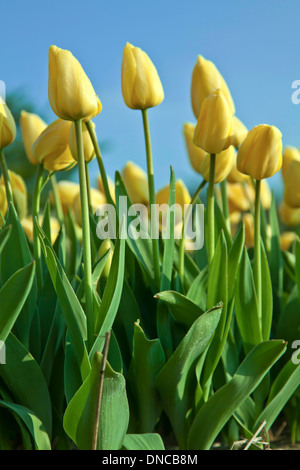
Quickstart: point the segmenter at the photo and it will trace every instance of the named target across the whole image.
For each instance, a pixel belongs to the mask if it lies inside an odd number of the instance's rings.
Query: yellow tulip
[[[57,183],[57,189],[61,204],[64,215],[68,213],[68,208],[71,208],[75,197],[78,194],[79,190],[79,186],[77,183],[70,181],[66,180],[62,180]],[[50,201],[53,205],[54,204],[54,200],[52,192],[50,195]]]
[[[12,143],[15,139],[16,135],[16,127],[14,119],[8,107],[4,101],[0,98],[0,151]]]
[[[148,181],[146,173],[137,165],[132,162],[128,162],[125,166],[122,171],[122,178],[130,199],[133,204],[139,203],[142,204],[148,204],[149,199],[148,190]]]
[[[184,206],[191,203],[191,197],[188,190],[185,185],[183,181],[180,179],[175,182],[175,202],[176,206],[175,211],[175,232],[181,233],[182,221],[184,210]],[[168,208],[169,194],[170,188],[169,184],[161,189],[156,193],[156,204],[162,206],[159,211],[160,221],[160,229],[163,230],[164,228],[164,222],[166,222],[163,217],[163,214],[167,212]]]
[[[5,218],[7,211],[7,206],[6,191],[4,186],[0,185],[0,227],[2,227],[2,218]]]
[[[282,167],[281,170],[283,178],[284,178],[287,169],[292,161],[300,161],[300,152],[297,148],[289,146],[284,148],[283,155]]]
[[[241,144],[246,137],[248,132],[248,130],[244,124],[235,116],[233,116],[232,124],[232,128],[233,138],[232,144],[238,149]]]
[[[44,130],[34,143],[32,147],[32,155],[38,162],[43,163],[44,167],[49,171],[59,171],[71,168],[76,164],[70,150],[69,143],[69,137],[71,122],[57,119]]]
[[[73,121],[81,119],[87,121],[99,114],[102,108],[101,102],[97,96],[91,83],[78,60],[74,57],[70,51],[61,49],[52,45],[49,49],[49,69],[48,92],[49,101],[52,109],[59,118]]]
[[[91,204],[93,213],[95,213],[99,206],[106,203],[106,200],[105,195],[98,190],[94,188],[91,188]],[[80,190],[75,197],[74,197],[72,206],[77,224],[81,227],[82,223],[81,216],[81,207]]]
[[[227,177],[227,181],[230,183],[239,183],[246,182],[249,180],[249,176],[242,173],[237,170],[236,163],[236,158],[234,164]]]
[[[193,141],[193,137],[195,128],[195,125],[191,123],[185,123],[183,128],[186,146],[189,158],[191,165],[196,172],[200,173],[200,166],[204,158],[207,154],[207,152],[196,146]]]
[[[31,148],[33,144],[42,132],[47,126],[47,125],[37,114],[27,112],[22,109],[20,117],[20,125],[22,138],[26,154],[29,160],[32,164],[37,165],[38,161],[32,156]]]
[[[249,194],[247,194],[247,190],[243,184],[239,183],[227,183],[227,189],[228,205],[230,214],[233,213],[247,212],[250,208]]]
[[[248,175],[257,180],[259,180],[270,177],[280,170],[282,163],[282,134],[277,127],[263,124],[255,127],[250,130],[238,150],[237,161],[237,168],[240,172]]]
[[[280,236],[280,242],[281,250],[286,251],[288,251],[291,245],[294,241],[295,240],[299,239],[298,235],[294,232],[283,232]]]
[[[109,238],[103,240],[98,251],[98,259],[99,259],[110,249],[107,260],[103,269],[102,274],[104,278],[107,278],[109,274],[111,266],[113,256],[114,248],[113,244]]]
[[[296,226],[300,225],[300,208],[293,208],[288,205],[285,201],[282,201],[279,206],[278,208],[278,212],[281,220],[285,225],[293,227]]]
[[[26,235],[29,241],[33,242],[33,220],[32,215],[21,220],[21,224]],[[59,221],[55,218],[50,216],[51,241],[51,243],[54,244],[60,230],[60,226]],[[43,215],[39,215],[39,223],[42,224],[43,219]]]
[[[95,153],[94,146],[90,137],[90,135],[85,123],[83,121],[82,126],[82,135],[83,149],[85,161],[89,163],[95,156]],[[69,146],[74,160],[78,161],[77,150],[77,145],[76,134],[75,123],[72,123],[70,130],[69,141]],[[94,128],[95,127],[94,123],[92,123]]]
[[[247,213],[243,215],[243,221],[245,229],[245,243],[246,247],[250,248],[254,246],[254,221],[253,217],[251,213]]]
[[[158,105],[164,100],[164,91],[157,71],[154,65],[146,53],[139,48],[127,43],[123,51],[123,57],[121,71],[121,81],[123,98],[126,105],[130,108],[144,110]]]
[[[290,207],[295,208],[300,208],[300,162],[295,160],[290,163],[287,169],[284,176],[284,200]]]
[[[203,102],[207,96],[211,94],[214,89],[221,89],[231,111],[232,116],[235,112],[235,108],[233,100],[228,87],[224,79],[214,64],[211,61],[204,59],[200,54],[193,69],[191,87],[191,96],[192,108],[196,119],[199,118],[201,107]]]
[[[27,188],[25,182],[21,176],[12,171],[8,170],[12,192],[13,198],[17,208],[20,219],[23,219],[27,214],[27,208],[28,202],[27,204],[28,197]],[[0,184],[4,189],[5,185],[3,176],[2,174],[0,181]]]
[[[225,179],[228,175],[231,170],[236,158],[234,147],[230,146],[225,150],[217,154],[216,158],[215,169],[215,178],[214,180],[215,184],[219,183]],[[200,172],[205,180],[209,182],[210,164],[210,154],[206,154],[206,155],[202,162],[200,166]]]
[[[232,114],[227,102],[221,90],[220,89],[216,89],[204,100],[201,108],[199,117],[195,128],[193,140],[194,144],[211,154],[217,154],[228,148],[230,146],[232,137],[231,133],[232,129]]]

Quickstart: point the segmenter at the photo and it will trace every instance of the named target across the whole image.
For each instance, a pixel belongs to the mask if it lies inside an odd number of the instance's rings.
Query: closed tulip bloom
[[[4,186],[0,185],[0,226],[1,228],[3,223],[2,218],[4,218],[6,216],[7,210],[7,204],[6,191]]]
[[[227,189],[228,205],[230,214],[233,213],[247,212],[250,208],[250,204],[249,197],[244,186],[240,183],[227,183]]]
[[[239,183],[246,182],[249,180],[249,176],[242,173],[237,170],[236,163],[236,159],[227,177],[227,181],[230,183]]]
[[[283,158],[281,171],[284,179],[284,177],[287,169],[292,161],[300,161],[300,152],[297,148],[289,146],[290,147],[285,147],[284,151],[283,152]]]
[[[83,149],[85,161],[89,163],[95,157],[95,153],[94,146],[90,137],[90,135],[87,128],[85,123],[83,121],[82,126],[82,135]],[[76,134],[75,123],[72,123],[70,130],[69,141],[69,146],[74,160],[78,161],[77,150],[77,145]],[[94,128],[95,127],[94,123],[92,123]]]
[[[12,143],[15,139],[16,135],[16,127],[14,119],[7,105],[0,98],[0,151]]]
[[[13,198],[16,205],[20,220],[27,216],[28,200],[28,194],[26,185],[24,179],[18,174],[9,170],[8,171],[12,192]],[[0,181],[0,186],[5,187],[4,179],[2,174]]]
[[[278,209],[279,216],[282,222],[286,225],[292,227],[300,225],[300,208],[295,208],[291,207],[284,201],[282,201],[279,206]]]
[[[294,241],[299,239],[298,235],[294,232],[283,232],[280,236],[280,242],[281,250],[286,251],[288,251]]]
[[[32,215],[21,220],[21,224],[26,235],[29,241],[33,242],[33,220]],[[51,243],[54,244],[60,230],[60,226],[59,221],[55,218],[50,216]],[[41,225],[43,220],[43,215],[40,215],[39,219]]]
[[[190,204],[191,198],[189,192],[184,183],[180,178],[175,183],[175,213],[175,236],[176,238],[176,233],[181,234],[182,221],[184,209],[184,205]],[[168,211],[168,207],[170,186],[166,185],[156,193],[156,204],[161,206],[159,210],[160,220],[160,229],[163,230],[165,229],[165,223],[168,221],[162,215]]]
[[[130,199],[133,204],[139,203],[142,204],[148,204],[149,200],[148,185],[148,181],[146,173],[137,165],[132,162],[128,162],[125,166],[122,171],[122,178]]]
[[[282,163],[282,134],[277,127],[263,124],[255,127],[250,130],[238,150],[237,161],[237,170],[248,175],[257,180],[271,177],[280,170]]]
[[[121,82],[123,98],[125,103],[129,108],[143,110],[159,105],[164,100],[164,91],[157,71],[154,65],[146,53],[139,48],[127,43],[123,51],[123,57],[121,71]]]
[[[79,185],[76,183],[71,181],[65,180],[60,180],[57,184],[57,189],[61,204],[64,215],[68,213],[68,208],[72,207],[73,202],[79,191]],[[52,193],[50,193],[50,201],[53,205],[54,203],[54,198]]]
[[[74,57],[70,51],[61,49],[52,45],[49,49],[49,69],[48,92],[49,101],[52,109],[59,118],[73,121],[81,119],[88,121],[99,114],[102,108],[101,102],[97,96],[91,83],[78,60]]]
[[[103,240],[100,246],[98,253],[98,259],[99,259],[104,255],[106,254],[108,250],[110,250],[108,255],[107,260],[103,269],[102,274],[104,278],[108,278],[110,270],[113,256],[114,249],[114,245],[113,244],[109,238]]]
[[[37,165],[38,161],[32,156],[31,148],[33,144],[42,132],[48,125],[36,114],[27,112],[23,110],[21,111],[20,120],[21,134],[26,154],[29,160],[32,164]]]
[[[203,102],[199,117],[195,128],[193,140],[194,144],[211,154],[217,154],[228,148],[231,143],[232,117],[232,113],[222,92],[220,89],[215,89]]]
[[[200,166],[204,158],[207,154],[207,152],[196,146],[193,141],[193,137],[195,128],[195,125],[191,123],[185,123],[184,126],[184,134],[186,146],[189,158],[191,165],[196,172],[200,173]]]
[[[106,203],[106,199],[104,194],[99,191],[98,189],[92,188],[91,189],[91,200],[92,212],[95,214],[97,210],[101,205]],[[72,206],[75,216],[75,220],[79,226],[82,226],[81,211],[81,204],[80,191],[78,191],[77,195],[74,197]]]
[[[232,144],[238,149],[241,144],[246,137],[248,132],[248,130],[246,126],[235,116],[233,116],[232,125],[232,131],[233,137]]]
[[[191,96],[192,108],[196,119],[198,119],[203,101],[215,89],[221,89],[231,111],[232,116],[235,112],[235,108],[233,100],[228,87],[224,79],[214,64],[210,61],[199,55],[193,70],[191,86]]]
[[[235,162],[236,157],[234,147],[230,146],[225,150],[216,155],[215,172],[215,176],[214,183],[217,184],[226,179],[233,166]],[[205,180],[209,182],[210,164],[210,154],[206,154],[206,156],[203,160],[200,166],[200,172]]]
[[[300,162],[296,161],[292,161],[288,167],[285,173],[284,178],[284,200],[290,207],[295,208],[300,208]]]
[[[44,167],[49,171],[59,171],[71,168],[76,164],[70,150],[69,143],[69,135],[71,126],[71,122],[58,119],[48,126],[46,128],[34,143],[32,147],[32,155],[38,162],[43,163]]]

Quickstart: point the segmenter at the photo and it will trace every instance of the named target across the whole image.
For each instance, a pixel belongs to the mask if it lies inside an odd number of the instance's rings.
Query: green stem
[[[38,231],[35,222],[35,218],[39,223],[40,202],[40,198],[41,192],[43,188],[43,177],[44,167],[42,163],[40,163],[37,168],[36,178],[35,183],[33,197],[33,246],[34,258],[36,262],[36,267],[37,281],[39,292],[41,292],[43,284],[42,260],[41,255],[41,248],[39,239],[38,235]]]
[[[58,220],[60,224],[60,226],[62,226],[64,221],[64,216],[63,212],[60,198],[57,186],[57,182],[55,174],[52,174],[50,178],[53,194],[55,207]]]
[[[86,124],[89,134],[93,144],[101,176],[105,195],[106,199],[109,204],[115,205],[111,195],[110,193],[108,181],[101,154],[95,130],[91,121],[87,121]]]
[[[201,191],[206,184],[207,183],[204,179],[198,187],[192,198],[188,208],[183,219],[182,226],[182,235],[179,244],[179,261],[178,270],[181,280],[183,280],[184,274],[184,252],[185,230],[185,226],[184,222],[189,219],[191,211],[192,211],[193,207],[194,206]]]
[[[255,219],[254,224],[255,222],[254,231],[254,278],[256,289],[258,304],[258,308],[259,318],[261,318],[261,258],[261,246],[260,239],[261,235],[260,220],[260,203],[261,181],[257,179],[255,187]]]
[[[83,246],[84,270],[84,281],[85,299],[87,323],[88,335],[88,346],[91,347],[94,333],[94,328],[95,324],[94,319],[93,302],[92,279],[92,271],[91,273],[92,265],[91,255],[90,234],[90,227],[89,216],[88,199],[86,182],[85,165],[82,136],[82,121],[78,119],[75,123],[77,147],[78,163],[79,177],[80,189],[81,211],[82,226]]]
[[[6,194],[8,205],[12,202],[13,204],[13,197],[11,185],[9,175],[3,150],[0,150],[0,163],[4,181],[6,190]]]
[[[210,163],[209,182],[207,198],[207,216],[208,238],[208,259],[210,265],[214,257],[215,243],[215,235],[214,212],[214,191],[215,169],[215,163],[216,155],[211,153],[210,159]]]
[[[150,133],[148,116],[147,109],[142,111],[143,123],[145,139],[146,154],[147,164],[148,186],[149,196],[150,210],[151,230],[153,229],[154,238],[152,235],[153,260],[154,272],[155,278],[158,284],[160,279],[160,270],[159,247],[159,242],[158,238],[155,238],[157,233],[158,227],[156,203],[155,187],[154,178],[153,163],[152,154]]]
[[[228,199],[227,194],[227,184],[226,179],[221,182],[221,188],[222,204],[223,212],[226,223],[226,225],[229,234],[231,233],[231,229],[229,215]]]
[[[87,190],[88,202],[89,211],[92,215],[92,203],[91,192],[90,179],[89,175],[88,162],[85,161],[85,165],[86,181]]]

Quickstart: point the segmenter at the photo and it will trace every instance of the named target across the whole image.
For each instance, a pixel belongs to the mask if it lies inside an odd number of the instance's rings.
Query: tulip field
[[[182,138],[187,152],[182,156],[198,176],[198,188],[193,193],[171,166],[168,186],[157,188],[151,142],[151,107],[163,106],[164,90],[158,71],[145,51],[126,43],[120,68],[120,86],[127,113],[139,113],[144,134],[146,172],[128,157],[124,168],[115,168],[115,176],[107,175],[93,119],[102,111],[101,100],[81,64],[70,51],[54,46],[49,47],[48,101],[57,119],[47,124],[35,113],[23,108],[17,124],[5,100],[0,102],[0,450],[81,450],[132,451],[270,450],[283,448],[299,449],[300,437],[300,150],[292,146],[283,148],[281,131],[271,123],[259,123],[249,130],[236,114],[234,98],[217,65],[199,54],[191,70],[190,97],[195,122],[182,122]],[[11,169],[8,150],[16,139],[18,123],[21,130],[22,145],[35,172],[34,190],[29,193],[25,178]],[[285,190],[281,201],[276,198],[267,179],[279,173]],[[98,166],[97,188],[91,185],[89,163],[96,159]],[[69,181],[70,169],[76,172],[78,182]]]

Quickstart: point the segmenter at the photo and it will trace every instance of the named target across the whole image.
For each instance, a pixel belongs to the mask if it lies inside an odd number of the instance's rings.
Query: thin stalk
[[[97,445],[99,430],[99,422],[101,407],[101,405],[103,390],[105,371],[109,347],[110,337],[110,332],[107,332],[105,338],[105,342],[103,352],[99,382],[96,409],[96,413],[94,425],[93,442],[92,446],[92,450],[97,450]]]
[[[44,185],[43,182],[43,175],[44,167],[42,163],[38,164],[35,183],[33,197],[33,246],[34,258],[36,262],[36,267],[37,283],[39,292],[41,292],[43,285],[43,278],[42,265],[41,250],[40,241],[38,235],[38,231],[35,222],[35,218],[39,223],[40,201],[40,196]]]
[[[221,185],[222,206],[224,217],[226,222],[226,226],[230,235],[231,232],[231,229],[229,215],[228,199],[227,194],[227,184],[226,179],[222,181],[220,185]]]
[[[94,333],[94,325],[95,327],[94,319],[93,302],[92,279],[92,263],[91,256],[90,233],[89,211],[88,204],[88,199],[86,182],[85,163],[83,148],[82,133],[82,121],[80,120],[75,121],[76,139],[77,145],[78,165],[80,189],[81,212],[82,226],[83,248],[84,270],[84,283],[85,299],[88,336],[88,346],[91,347]]]
[[[210,158],[210,163],[209,182],[207,198],[207,216],[208,238],[208,260],[210,265],[212,261],[214,256],[215,244],[215,234],[214,211],[214,191],[215,169],[215,165],[216,155],[211,153]]]
[[[13,197],[11,185],[9,175],[3,150],[0,150],[0,163],[4,181],[5,185],[7,201],[8,205],[12,202],[13,204]]]
[[[87,121],[86,124],[89,134],[93,144],[101,176],[105,195],[108,203],[114,205],[114,202],[110,193],[108,181],[101,154],[100,149],[95,131],[91,121]]]
[[[151,226],[152,236],[153,260],[154,273],[156,281],[159,285],[160,275],[160,270],[159,247],[159,242],[158,238],[155,238],[158,230],[158,226],[156,204],[155,185],[154,180],[153,161],[152,156],[151,141],[149,123],[147,109],[142,111],[143,123],[145,139],[146,154],[147,164],[148,186],[149,195],[150,211]]]
[[[88,162],[85,161],[85,165],[86,181],[87,191],[88,201],[89,211],[92,215],[92,205],[91,190],[90,179],[89,175]]]
[[[254,232],[254,278],[256,289],[258,304],[258,309],[259,317],[261,320],[261,245],[260,240],[261,236],[260,203],[261,181],[257,179],[255,187],[255,209]]]
[[[190,214],[193,208],[201,191],[207,182],[204,179],[198,187],[193,196],[186,212],[183,219],[182,226],[182,231],[181,238],[179,244],[179,264],[178,269],[180,278],[183,280],[184,274],[184,252],[185,230],[185,220],[188,221],[190,216]]]
[[[62,226],[64,221],[64,216],[63,212],[60,198],[57,186],[57,182],[55,174],[53,173],[50,177],[51,184],[53,193],[55,208],[57,216],[60,226]]]

